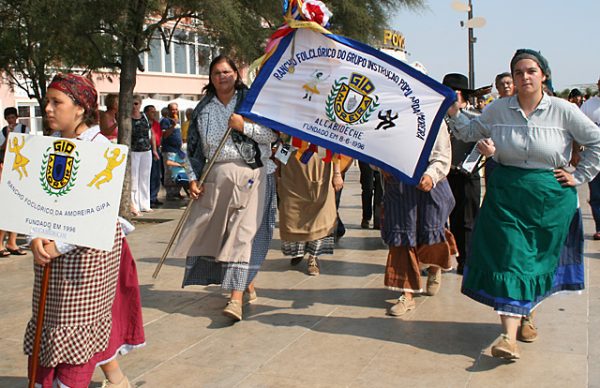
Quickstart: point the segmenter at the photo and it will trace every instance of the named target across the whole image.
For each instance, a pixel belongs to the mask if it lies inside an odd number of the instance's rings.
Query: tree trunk
[[[131,142],[132,122],[131,115],[133,104],[133,92],[136,84],[137,66],[137,55],[129,50],[124,50],[122,57],[122,65],[120,77],[118,124],[118,143],[131,147]],[[128,158],[126,171],[124,179],[119,213],[122,217],[131,218],[131,151]]]
[[[128,10],[128,16],[130,20],[131,31],[123,41],[121,48],[121,62],[118,121],[119,125],[118,140],[119,143],[130,147],[131,143],[132,123],[131,116],[133,104],[133,95],[135,87],[139,58],[138,56],[144,40],[144,26],[147,4],[146,0],[138,0],[131,5]],[[131,218],[131,151],[128,158],[126,171],[124,179],[119,213],[122,217]]]

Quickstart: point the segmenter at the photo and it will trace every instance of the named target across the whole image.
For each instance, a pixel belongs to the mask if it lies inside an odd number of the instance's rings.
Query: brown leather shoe
[[[316,256],[309,255],[308,260],[307,273],[312,276],[318,276],[320,273],[319,264],[318,260]]]
[[[519,349],[516,343],[511,343],[509,338],[506,334],[502,334],[500,338],[492,347],[491,352],[493,357],[506,359],[511,360],[520,359],[520,354]]]
[[[431,296],[433,296],[437,294],[438,293],[441,286],[442,277],[442,273],[441,269],[439,270],[433,274],[432,273],[428,273],[426,288],[426,293]]]
[[[521,318],[521,325],[517,333],[517,340],[529,343],[533,342],[537,339],[538,335],[537,329],[534,324],[531,316]]]

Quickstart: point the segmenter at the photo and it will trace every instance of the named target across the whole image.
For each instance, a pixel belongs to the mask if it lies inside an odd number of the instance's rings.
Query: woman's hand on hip
[[[230,116],[228,124],[229,127],[243,134],[244,132],[244,117],[240,115],[235,113]]]
[[[554,170],[554,175],[558,182],[564,187],[572,187],[576,186],[576,183],[574,179],[572,174],[563,169],[559,168]]]
[[[190,192],[190,197],[195,200],[196,200],[203,194],[204,190],[204,186],[202,185],[199,186],[197,181],[193,180],[190,183],[190,188],[189,186]]]

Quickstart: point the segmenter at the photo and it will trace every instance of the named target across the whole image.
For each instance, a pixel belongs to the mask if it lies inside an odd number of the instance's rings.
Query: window
[[[170,52],[167,53],[161,38],[158,34],[154,36],[150,44],[150,51],[143,54],[146,57],[141,57],[140,60],[147,59],[147,70],[151,72],[159,72],[173,74],[208,75],[208,68],[213,55],[211,46],[207,42],[207,38],[192,31],[179,30],[174,33],[172,42],[170,44]],[[168,34],[169,30],[164,32]]]
[[[179,74],[188,74],[187,68],[186,51],[187,46],[183,43],[178,42],[173,44],[175,61],[175,72]]]
[[[148,71],[157,72],[162,72],[162,45],[160,39],[153,38],[150,43],[150,51],[143,54],[148,56]]]
[[[18,112],[18,116],[21,118],[29,118],[30,116],[30,107],[28,106],[20,106],[17,108]]]
[[[192,74],[197,74],[197,64],[198,60],[197,53],[197,46],[195,45],[190,45],[189,47],[188,45],[189,53],[189,73]]]

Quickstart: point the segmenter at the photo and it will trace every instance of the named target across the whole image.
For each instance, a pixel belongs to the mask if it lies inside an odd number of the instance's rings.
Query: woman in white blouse
[[[460,113],[465,101],[459,93],[457,102],[449,111],[449,123],[456,136],[466,141],[476,141],[483,138],[492,138],[496,149],[494,157],[499,164],[488,184],[485,198],[475,227],[471,252],[466,264],[463,278],[462,293],[481,303],[492,306],[500,315],[503,331],[502,336],[492,348],[492,356],[515,360],[520,357],[516,341],[521,317],[527,316],[546,297],[553,293],[553,282],[560,252],[565,240],[571,219],[577,208],[577,194],[574,187],[592,179],[600,169],[600,131],[594,123],[582,114],[576,106],[566,101],[543,94],[543,84],[550,82],[551,73],[546,59],[538,52],[522,48],[516,52],[510,64],[517,95],[496,101],[477,118],[470,120]],[[567,171],[571,154],[573,140],[586,147],[574,172]]]
[[[276,140],[276,135],[271,129],[246,121],[234,111],[242,102],[247,90],[233,61],[225,56],[219,56],[211,62],[209,69],[209,83],[205,88],[206,94],[194,111],[188,133],[188,174],[190,178],[190,195],[195,200],[186,223],[183,228],[175,249],[175,254],[187,256],[183,286],[195,285],[221,284],[223,289],[231,290],[231,299],[222,313],[237,321],[242,320],[242,301],[244,290],[248,291],[250,299],[256,299],[252,282],[258,266],[251,261],[253,242],[262,223],[266,208],[274,210],[272,200],[274,189],[268,182],[267,174],[275,170],[266,160],[256,163],[257,159],[262,160],[261,154],[270,155],[270,144]],[[200,175],[206,158],[212,158],[228,127],[250,139],[242,144],[234,142],[234,135],[227,140],[203,186],[198,186],[197,179]],[[252,158],[243,149],[248,146],[256,152]],[[253,140],[256,147],[250,146]]]

